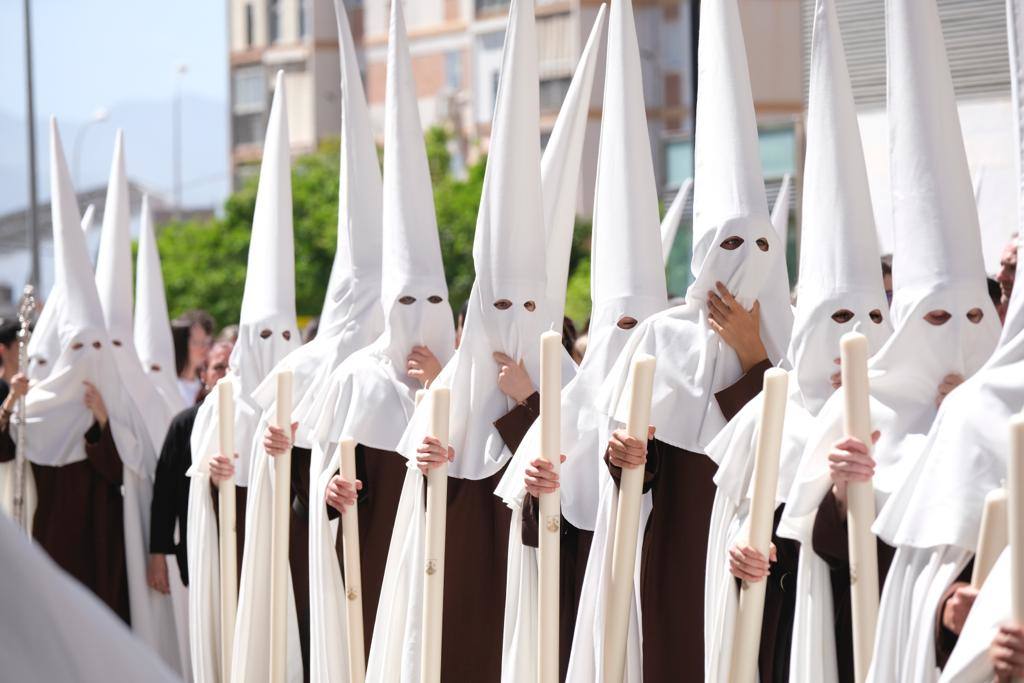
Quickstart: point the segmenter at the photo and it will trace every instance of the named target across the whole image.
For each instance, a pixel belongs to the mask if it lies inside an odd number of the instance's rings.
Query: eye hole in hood
[[[848,309],[839,309],[831,315],[831,319],[837,323],[842,324],[846,323],[853,319],[854,313]]]
[[[931,311],[924,316],[924,320],[930,324],[935,326],[939,326],[943,325],[951,319],[952,315],[947,311],[939,309]]]

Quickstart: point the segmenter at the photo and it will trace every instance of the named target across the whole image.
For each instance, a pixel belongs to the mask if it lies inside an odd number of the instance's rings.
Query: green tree
[[[237,322],[245,280],[248,249],[255,204],[257,178],[252,178],[225,201],[223,218],[170,224],[158,236],[170,312],[172,317],[192,308],[202,308],[209,311],[222,326]],[[317,315],[321,308],[334,255],[336,239],[339,158],[337,141],[326,142],[316,153],[300,157],[293,165],[292,182],[295,253],[296,306],[299,316]]]

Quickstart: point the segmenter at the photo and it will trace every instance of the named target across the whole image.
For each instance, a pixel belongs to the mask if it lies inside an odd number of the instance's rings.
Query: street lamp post
[[[182,81],[189,68],[186,64],[178,64],[175,69],[175,91],[172,103],[172,161],[174,210],[176,219],[180,219],[182,204],[182,124],[181,120],[182,112]]]
[[[28,230],[31,264],[28,282],[38,290],[40,279],[40,249],[38,229],[35,128],[33,93],[30,0],[23,0],[24,37],[26,81],[26,109],[28,148],[28,182],[29,188],[28,207],[29,223]]]
[[[108,120],[109,116],[109,111],[104,107],[97,108],[88,122],[82,125],[77,132],[75,137],[73,153],[73,177],[77,191],[81,191],[80,164],[80,155],[81,145],[87,131],[92,127]]]

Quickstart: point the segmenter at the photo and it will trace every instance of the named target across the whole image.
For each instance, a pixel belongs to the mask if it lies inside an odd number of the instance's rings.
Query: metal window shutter
[[[1005,0],[937,0],[954,86],[958,97],[1004,96],[1010,93],[1006,27]],[[858,105],[884,104],[886,72],[885,43],[885,0],[835,0],[843,37],[854,95]],[[814,0],[802,0],[804,68],[804,98],[806,102],[809,79],[809,62]]]

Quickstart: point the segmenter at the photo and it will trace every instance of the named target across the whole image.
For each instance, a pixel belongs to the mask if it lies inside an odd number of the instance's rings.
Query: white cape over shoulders
[[[566,681],[573,683],[587,683],[604,680],[603,665],[606,595],[611,568],[612,544],[618,498],[618,488],[610,475],[606,475],[602,486],[601,501],[584,579]],[[623,683],[642,683],[642,639],[639,580],[643,545],[641,536],[637,546],[634,579],[634,593],[630,612]],[[650,494],[645,494],[642,499],[638,533],[645,527],[653,505]]]
[[[1010,553],[1005,549],[988,576],[972,607],[955,647],[941,675],[940,683],[981,683],[993,680],[995,675],[988,650],[1001,624],[1012,621],[1012,607],[1007,597],[1010,593],[1011,571]]]
[[[705,674],[708,681],[725,680],[728,676],[735,619],[738,608],[738,589],[728,567],[728,552],[746,524],[749,511],[758,426],[763,400],[760,394],[748,402],[708,446],[707,454],[718,466],[715,481],[717,488],[711,519],[706,566],[704,613]],[[786,409],[776,506],[783,504],[803,452],[807,430],[814,419],[803,406],[798,387],[791,377],[791,389]],[[831,680],[816,676],[815,680]]]
[[[347,650],[346,591],[335,549],[339,522],[330,520],[326,508],[326,489],[339,465],[338,449],[333,447],[326,452],[318,446],[314,446],[310,468],[309,569],[310,597],[310,677],[311,683],[346,683],[349,679],[349,654]],[[356,656],[363,657],[364,653],[360,652]]]
[[[274,472],[275,461],[265,452],[259,439],[254,439],[251,460],[246,505],[245,538],[231,668],[232,680],[238,682],[270,680],[270,641],[271,543],[273,516]],[[292,586],[293,578],[289,570],[288,584],[287,637],[287,683],[302,683],[303,671],[296,608]],[[264,430],[267,426],[261,421],[260,430]]]
[[[881,596],[873,659],[867,680],[879,683],[892,680],[911,681],[915,683],[932,683],[938,680],[939,672],[936,664],[934,630],[936,611],[943,595],[971,559],[973,553],[953,546],[944,546],[922,549],[902,545],[897,547]]]
[[[410,466],[406,476],[396,515],[377,611],[367,669],[367,680],[408,683],[418,683],[420,666],[423,577],[425,522],[425,490],[423,474]]]
[[[189,471],[190,479],[187,538],[189,579],[189,616],[190,646],[193,680],[197,683],[220,683],[220,619],[219,550],[218,525],[212,502],[212,489],[208,474],[194,467]]]

